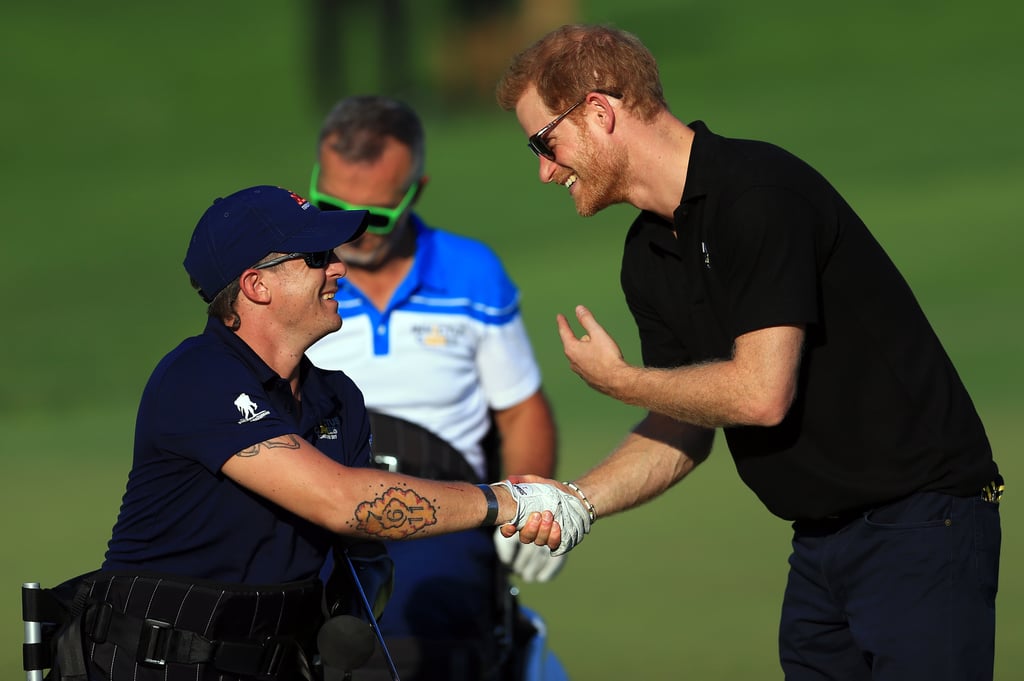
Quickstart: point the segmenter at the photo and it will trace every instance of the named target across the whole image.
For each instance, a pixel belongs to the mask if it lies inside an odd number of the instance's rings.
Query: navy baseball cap
[[[200,219],[193,232],[183,264],[190,277],[198,284],[201,297],[208,302],[246,270],[271,253],[305,253],[326,251],[358,238],[366,229],[368,211],[322,211],[301,196],[284,188],[264,185],[247,188],[222,198],[217,198]]]

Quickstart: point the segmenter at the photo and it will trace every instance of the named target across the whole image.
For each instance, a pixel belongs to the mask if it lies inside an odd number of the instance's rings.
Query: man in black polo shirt
[[[780,658],[788,680],[941,679],[991,678],[1000,533],[997,501],[1003,486],[982,424],[960,378],[903,278],[865,226],[832,186],[808,165],[772,144],[719,137],[700,121],[686,125],[668,112],[654,58],[635,36],[607,26],[562,26],[515,57],[498,87],[498,101],[514,112],[540,162],[541,180],[566,186],[580,214],[587,217],[617,202],[641,209],[625,240],[621,284],[640,333],[644,367],[627,365],[616,343],[582,305],[575,312],[585,334],[578,339],[564,316],[557,319],[564,348],[573,370],[597,391],[650,412],[614,453],[571,486],[589,507],[606,515],[630,508],[663,493],[709,454],[715,429],[722,428],[741,477],[771,512],[794,523],[794,539],[780,632]]]

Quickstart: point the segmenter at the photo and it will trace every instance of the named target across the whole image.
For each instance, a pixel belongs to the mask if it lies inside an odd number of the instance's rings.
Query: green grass
[[[307,19],[297,4],[237,0],[146,5],[109,1],[9,6],[0,11],[0,129],[5,246],[0,281],[5,315],[0,412],[5,468],[0,506],[8,538],[0,565],[0,669],[19,670],[18,583],[34,579],[48,585],[98,565],[116,514],[130,459],[136,401],[152,367],[181,337],[200,331],[204,313],[180,265],[195,220],[214,197],[254,183],[276,183],[304,190],[320,115],[312,97],[306,57]],[[636,33],[656,51],[672,108],[683,120],[705,119],[718,133],[777,141],[817,166],[850,200],[903,270],[937,329],[980,409],[1011,490],[1003,507],[1004,534],[996,678],[1011,679],[1024,663],[1024,559],[1019,528],[1024,516],[1016,491],[1024,469],[1015,449],[1024,440],[1020,311],[1022,235],[1018,206],[1024,179],[1024,99],[1018,87],[1024,10],[1014,2],[792,3],[592,0],[581,4],[584,20],[615,23]],[[600,521],[554,583],[523,586],[524,601],[547,619],[551,643],[574,678],[779,679],[775,650],[776,623],[788,552],[787,524],[769,515],[739,481],[721,444],[709,460],[677,489],[639,509]],[[577,217],[563,189],[542,186],[514,119],[490,103],[448,102],[436,94],[420,101],[428,130],[430,185],[420,207],[427,219],[492,243],[521,287],[525,314],[561,430],[561,475],[577,475],[609,452],[641,414],[591,392],[564,364],[554,316],[585,302],[620,342],[628,359],[639,361],[636,334],[617,287],[620,248],[632,210],[617,206],[587,221]],[[437,15],[419,4],[416,72],[427,71]]]

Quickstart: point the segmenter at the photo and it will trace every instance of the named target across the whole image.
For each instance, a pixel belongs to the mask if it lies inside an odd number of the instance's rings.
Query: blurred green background
[[[343,95],[386,88],[420,106],[428,131],[429,187],[418,208],[429,221],[485,240],[497,249],[522,290],[523,308],[561,430],[561,476],[576,476],[610,451],[641,414],[593,393],[566,368],[554,316],[585,302],[637,363],[636,335],[618,287],[619,253],[632,210],[619,206],[584,221],[561,188],[543,186],[513,115],[498,110],[490,95],[496,73],[515,50],[561,22],[556,12],[528,23],[507,19],[474,36],[460,33],[443,3],[410,3],[407,36],[391,24],[378,32],[370,1],[345,12],[343,25],[313,20],[310,3],[229,0],[152,3],[55,1],[5,4],[0,11],[0,152],[4,247],[0,278],[4,315],[0,420],[5,470],[0,509],[7,538],[0,563],[0,668],[20,674],[19,585],[26,580],[50,585],[100,564],[130,463],[136,401],[154,363],[183,337],[201,331],[205,313],[180,265],[194,223],[213,198],[253,184],[271,183],[306,190],[317,130],[326,104]],[[775,141],[813,164],[841,190],[902,268],[971,390],[1007,479],[996,678],[1017,679],[1024,664],[1024,550],[1021,545],[1022,415],[1020,205],[1024,183],[1022,4],[1010,0],[963,3],[869,0],[856,3],[653,0],[577,0],[566,12],[578,20],[614,23],[639,35],[658,57],[669,102],[682,120],[705,119],[719,134]],[[523,585],[524,600],[547,620],[551,644],[575,679],[780,679],[775,649],[776,625],[788,554],[788,525],[769,515],[739,481],[723,446],[710,459],[678,488],[638,510],[601,520],[553,584]],[[314,35],[338,36],[330,58],[314,68]],[[397,75],[379,64],[404,53],[410,59]]]

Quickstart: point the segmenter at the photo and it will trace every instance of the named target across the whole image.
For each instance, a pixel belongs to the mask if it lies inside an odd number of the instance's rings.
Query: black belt
[[[821,535],[834,533],[854,521],[864,516],[864,514],[881,504],[877,504],[868,507],[864,507],[846,511],[817,519],[807,519],[795,521],[793,525],[794,529],[803,534]],[[978,495],[984,501],[998,505],[1004,493],[1005,485],[1003,477],[997,474],[996,478],[984,485]]]

